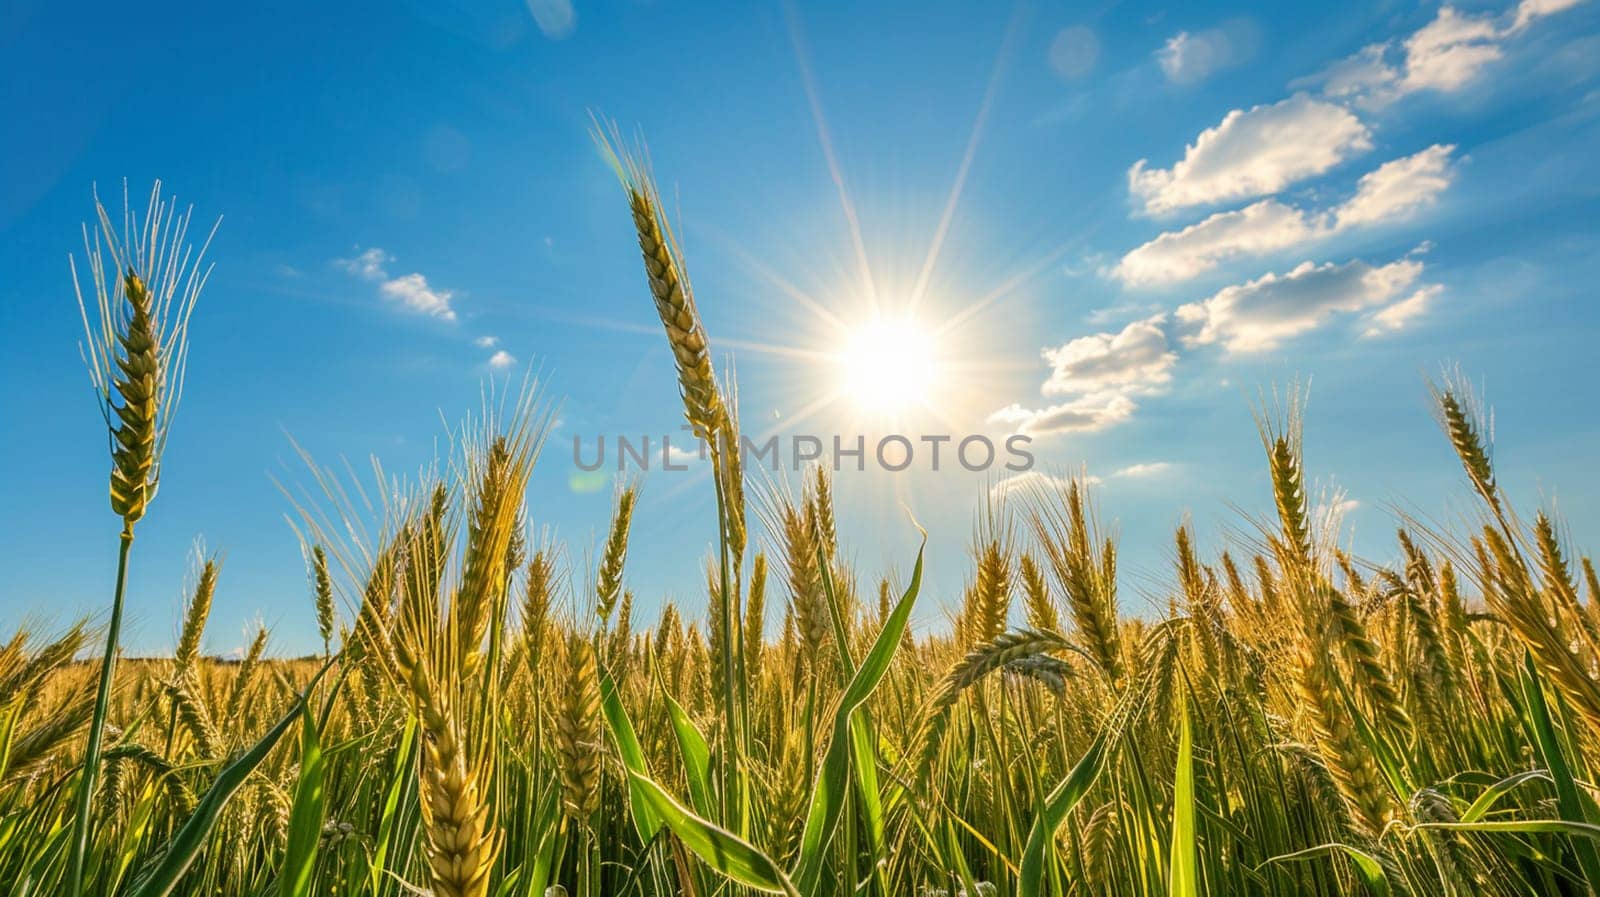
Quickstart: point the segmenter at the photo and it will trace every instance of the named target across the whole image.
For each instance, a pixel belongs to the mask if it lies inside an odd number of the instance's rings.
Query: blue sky
[[[1171,528],[1189,516],[1213,552],[1266,506],[1266,485],[1251,415],[1258,389],[1311,380],[1306,462],[1319,485],[1345,492],[1348,538],[1379,561],[1389,558],[1395,508],[1452,523],[1472,509],[1427,408],[1424,376],[1459,363],[1495,404],[1501,477],[1524,507],[1555,504],[1580,539],[1600,522],[1592,463],[1600,198],[1591,162],[1600,150],[1600,5],[1556,2],[1245,7],[1208,4],[685,4],[531,2],[70,7],[14,1],[0,15],[0,306],[4,410],[0,623],[60,622],[107,605],[117,524],[107,508],[105,437],[78,353],[81,330],[66,262],[92,209],[91,186],[143,196],[157,177],[204,221],[225,216],[209,257],[217,266],[194,318],[189,376],[158,500],[141,528],[132,568],[130,650],[169,648],[196,539],[226,558],[207,650],[230,652],[257,617],[273,627],[275,651],[304,652],[316,639],[305,574],[283,491],[310,482],[289,437],[324,464],[378,455],[390,471],[417,470],[493,379],[539,372],[561,415],[529,492],[534,521],[557,530],[580,569],[609,512],[610,486],[574,477],[573,436],[676,433],[680,420],[670,360],[646,292],[621,192],[588,133],[593,113],[647,139],[718,356],[735,356],[747,431],[876,434],[890,422],[864,415],[830,355],[861,331],[873,302],[914,313],[938,338],[937,426],[955,434],[1030,435],[1042,469],[1086,469],[1123,540],[1125,606],[1140,611],[1165,587]],[[924,625],[938,625],[961,588],[974,515],[995,478],[948,467],[940,472],[840,474],[841,530],[864,577],[910,562],[916,539],[901,502],[932,532]],[[697,611],[714,507],[707,481],[694,470],[646,477],[628,573],[647,613],[668,595]]]

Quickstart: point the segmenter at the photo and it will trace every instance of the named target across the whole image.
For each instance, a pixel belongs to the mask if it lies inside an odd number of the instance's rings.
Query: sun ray
[[[723,338],[717,340],[717,348],[722,349],[732,348],[767,355],[800,361],[817,362],[827,362],[833,360],[834,354],[819,350],[807,349],[796,346]]]
[[[793,428],[816,416],[839,400],[836,392],[830,392],[819,397],[803,406],[797,411],[761,432],[757,439],[762,442],[778,434],[785,428]]]
[[[1032,264],[1019,271],[945,320],[936,330],[936,335],[943,336],[952,332],[974,318],[995,303],[1005,298],[1044,272],[1075,246],[1083,242],[1081,238],[1064,243]]]
[[[832,143],[831,132],[821,105],[820,96],[811,67],[798,12],[791,0],[784,0],[784,11],[793,50],[825,160],[840,200],[842,210],[851,234],[865,298],[874,309],[878,300],[876,286],[856,210],[847,187]]]
[[[719,231],[713,234],[740,262],[748,267],[760,277],[800,304],[824,322],[841,332],[848,331],[848,324],[819,301],[790,281],[784,278],[728,235]]]
[[[942,367],[951,372],[966,373],[989,373],[1034,372],[1039,369],[1039,362],[1031,357],[1028,361],[975,361],[950,360],[942,363]]]
[[[1021,5],[1017,4],[1007,26],[959,166],[920,272],[908,300],[910,307],[914,309],[920,304],[941,252],[989,117],[1007,61],[1010,56],[1021,17]]]

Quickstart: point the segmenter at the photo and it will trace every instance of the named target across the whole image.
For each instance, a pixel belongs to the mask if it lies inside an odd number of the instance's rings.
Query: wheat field
[[[948,630],[913,631],[924,558],[906,558],[899,572],[856,569],[838,540],[830,476],[819,468],[788,492],[745,488],[734,391],[718,376],[671,231],[646,170],[613,156],[639,238],[648,289],[674,355],[686,420],[709,443],[719,520],[703,598],[640,620],[626,567],[636,490],[620,487],[609,532],[592,566],[547,537],[523,496],[551,418],[536,389],[504,396],[461,427],[449,456],[416,477],[357,487],[316,466],[294,512],[310,566],[304,612],[315,615],[325,650],[297,661],[267,659],[264,628],[237,663],[201,656],[209,609],[228,575],[214,558],[200,561],[170,658],[116,661],[127,560],[157,493],[165,435],[182,390],[188,318],[209,272],[188,242],[187,221],[159,198],[119,226],[103,211],[90,237],[80,300],[111,442],[111,507],[120,524],[118,582],[105,624],[15,634],[0,651],[0,881],[14,895],[577,895],[782,893],[794,895],[1597,894],[1600,827],[1590,758],[1600,756],[1600,581],[1554,517],[1514,511],[1496,482],[1485,412],[1458,379],[1434,387],[1436,414],[1477,502],[1477,521],[1450,532],[1402,521],[1394,567],[1371,563],[1338,548],[1338,521],[1308,501],[1297,397],[1260,409],[1264,489],[1272,491],[1276,519],[1248,522],[1222,555],[1202,558],[1187,526],[1175,531],[1165,613],[1138,617],[1119,600],[1118,549],[1084,480],[1012,494],[981,512],[962,601]]]

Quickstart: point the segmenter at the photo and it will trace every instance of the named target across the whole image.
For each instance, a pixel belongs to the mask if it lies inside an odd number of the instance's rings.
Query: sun
[[[937,338],[933,331],[909,315],[876,316],[851,328],[837,357],[838,391],[849,399],[860,411],[880,416],[893,417],[931,406],[938,393],[941,369]]]

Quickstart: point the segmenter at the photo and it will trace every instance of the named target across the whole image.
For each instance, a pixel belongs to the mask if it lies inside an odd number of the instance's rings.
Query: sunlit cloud
[[[1179,230],[1166,232],[1128,252],[1109,273],[1128,286],[1146,286],[1176,283],[1204,274],[1229,259],[1265,254],[1309,244],[1354,227],[1380,225],[1400,221],[1433,204],[1450,185],[1455,174],[1451,161],[1454,145],[1437,144],[1417,153],[1389,161],[1361,177],[1354,195],[1339,205],[1320,210],[1307,210],[1272,199],[1261,200],[1241,209],[1215,213],[1199,222]]]
[[[1003,478],[990,487],[990,497],[999,500],[1007,499],[1014,496],[1045,495],[1061,491],[1069,487],[1075,479],[1081,486],[1096,486],[1103,482],[1100,477],[1088,475],[1074,477],[1058,476],[1034,470]]]
[[[1131,399],[1120,393],[1097,393],[1037,409],[1030,409],[1015,403],[993,412],[988,418],[988,422],[1013,428],[1018,433],[1035,436],[1043,436],[1071,432],[1091,432],[1106,428],[1129,419],[1137,407]]]
[[[1194,32],[1181,31],[1169,38],[1156,53],[1156,60],[1164,75],[1171,83],[1189,85],[1201,82],[1216,72],[1242,64],[1254,54],[1259,39],[1258,28],[1249,19],[1236,19],[1217,27]]]
[[[452,321],[456,320],[456,312],[450,307],[454,295],[453,291],[437,289],[431,286],[421,273],[411,273],[381,282],[379,286],[380,293],[386,298],[397,302],[411,311]]]
[[[1169,462],[1158,461],[1132,464],[1121,468],[1111,475],[1116,478],[1139,479],[1145,479],[1157,477],[1170,472],[1175,466]]]
[[[1117,333],[1100,333],[1071,340],[1059,347],[1044,350],[1043,357],[1051,366],[1051,374],[1040,389],[1047,395],[1102,393],[1111,390],[1127,392],[1147,392],[1165,385],[1170,379],[1170,372],[1177,359],[1176,353],[1171,351],[1164,328],[1165,316],[1159,315],[1130,323]]]
[[[1526,0],[1501,14],[1464,12],[1450,5],[1441,6],[1431,21],[1406,37],[1370,45],[1313,76],[1296,83],[1300,86],[1319,86],[1325,95],[1353,102],[1367,108],[1381,108],[1411,94],[1426,91],[1454,93],[1474,82],[1493,64],[1504,58],[1506,45],[1535,22],[1577,5],[1582,0]]]
[[[1364,337],[1378,337],[1404,328],[1412,321],[1427,312],[1435,299],[1444,289],[1440,285],[1429,285],[1416,291],[1406,298],[1392,304],[1375,313],[1370,317],[1368,329],[1363,333]]]
[[[456,313],[451,304],[456,295],[453,291],[436,288],[430,284],[424,275],[415,272],[391,277],[386,268],[395,258],[380,248],[372,247],[360,252],[352,258],[335,260],[337,265],[351,275],[376,284],[380,296],[399,307],[411,312],[435,317],[452,322],[456,320]]]
[[[1379,315],[1399,302],[1416,300],[1406,311],[1395,313],[1394,327],[1412,318],[1426,306],[1427,298],[1417,299],[1417,290],[1427,291],[1432,288],[1416,285],[1424,270],[1421,261],[1405,257],[1380,267],[1357,259],[1343,264],[1305,262],[1282,275],[1270,272],[1246,283],[1226,287],[1207,299],[1179,307],[1175,315],[1185,346],[1219,344],[1230,353],[1252,353],[1275,349],[1285,341],[1315,329],[1338,316],[1365,313]],[[1374,326],[1385,326],[1374,317]]]
[[[1360,225],[1381,223],[1408,215],[1431,204],[1450,184],[1454,173],[1449,162],[1454,145],[1437,144],[1415,154],[1388,162],[1360,178],[1356,195],[1333,212],[1333,228],[1340,229]]]
[[[1171,168],[1152,168],[1144,158],[1133,164],[1128,173],[1130,191],[1147,213],[1161,214],[1189,207],[1270,195],[1306,178],[1325,173],[1348,158],[1372,149],[1370,129],[1345,107],[1301,93],[1278,102],[1229,112],[1219,124],[1202,132]]]

